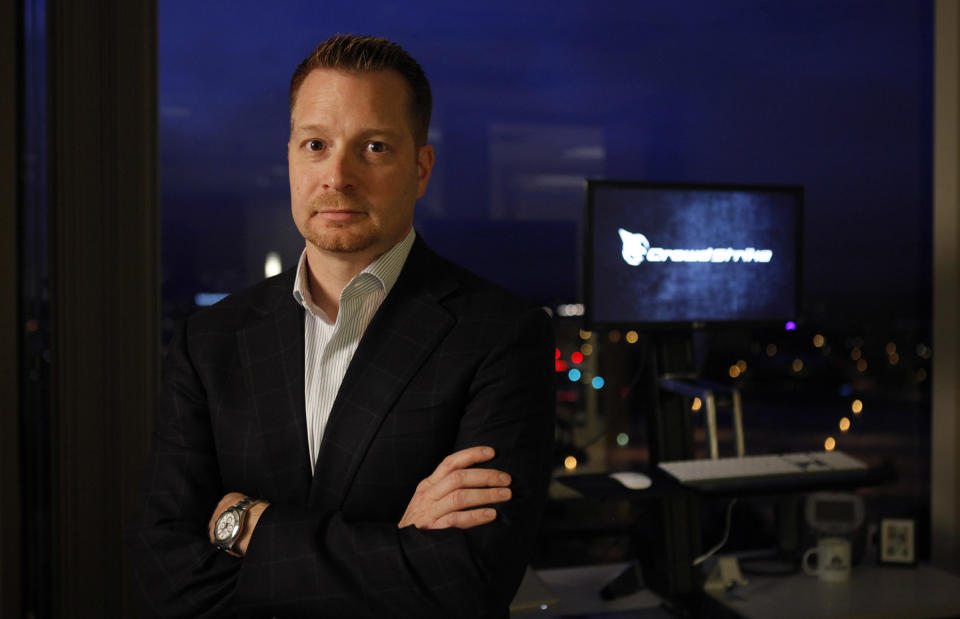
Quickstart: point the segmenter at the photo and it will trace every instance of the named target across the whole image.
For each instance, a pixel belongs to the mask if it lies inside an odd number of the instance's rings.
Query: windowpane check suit
[[[503,617],[528,561],[545,498],[551,465],[554,415],[553,337],[547,315],[432,253],[418,237],[396,284],[371,322],[347,370],[324,434],[313,477],[308,459],[304,397],[304,312],[292,297],[294,270],[271,278],[189,318],[172,341],[165,364],[164,384],[139,513],[127,532],[137,587],[147,617]],[[472,529],[422,530],[396,527],[417,485],[451,452],[477,445],[493,446],[497,457],[479,466],[509,472],[514,498],[497,506],[497,520]],[[245,558],[237,559],[215,549],[208,540],[207,523],[219,499],[232,490],[270,501],[255,530]]]

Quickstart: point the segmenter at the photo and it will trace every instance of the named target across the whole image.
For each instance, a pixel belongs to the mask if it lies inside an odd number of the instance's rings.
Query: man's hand
[[[456,452],[446,457],[431,475],[420,482],[398,526],[402,528],[411,525],[421,529],[439,529],[452,527],[465,529],[489,523],[496,518],[496,510],[492,508],[472,509],[479,506],[508,501],[512,495],[508,486],[511,480],[509,475],[498,470],[467,468],[478,463],[488,461],[494,457],[494,451],[491,447],[478,446]]]
[[[233,547],[233,551],[241,555],[245,555],[252,533],[264,510],[270,505],[266,501],[261,501],[248,508],[239,537]],[[227,509],[246,497],[246,495],[235,492],[231,492],[224,496],[215,508],[208,525],[208,534],[210,541],[214,544],[214,528],[217,518]]]

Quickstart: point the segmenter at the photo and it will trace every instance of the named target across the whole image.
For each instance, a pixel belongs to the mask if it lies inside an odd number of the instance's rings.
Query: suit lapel
[[[368,327],[349,366],[337,396],[323,437],[310,498],[310,506],[334,509],[341,505],[357,471],[375,434],[389,410],[412,378],[454,323],[452,315],[439,304],[438,300],[457,285],[453,280],[431,277],[431,267],[438,260],[418,238],[396,284]]]
[[[252,404],[266,450],[274,491],[271,500],[294,505],[305,505],[311,477],[307,445],[304,394],[304,358],[303,311],[292,297],[293,280],[292,273],[277,279],[275,286],[269,288],[262,307],[257,308],[262,314],[238,334],[238,345],[242,362],[250,389]]]

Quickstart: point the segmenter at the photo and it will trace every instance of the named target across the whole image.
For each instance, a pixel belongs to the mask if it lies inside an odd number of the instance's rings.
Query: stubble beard
[[[315,200],[309,204],[310,218],[301,226],[300,231],[306,241],[321,250],[336,253],[352,253],[366,250],[377,242],[378,235],[369,218],[370,210],[364,201],[347,195],[340,194]],[[318,212],[325,208],[338,208],[368,213],[361,222],[347,223],[324,221]]]

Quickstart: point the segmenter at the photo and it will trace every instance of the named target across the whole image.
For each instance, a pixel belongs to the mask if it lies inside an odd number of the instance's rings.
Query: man
[[[426,140],[431,105],[429,86],[419,65],[396,44],[368,37],[336,36],[321,44],[297,69],[291,82],[291,131],[288,154],[293,219],[307,242],[298,267],[235,295],[187,320],[171,343],[140,513],[127,534],[144,614],[159,617],[307,616],[312,617],[503,617],[528,561],[549,478],[553,421],[552,334],[545,314],[433,254],[412,231],[414,202],[425,193],[435,156]]]

